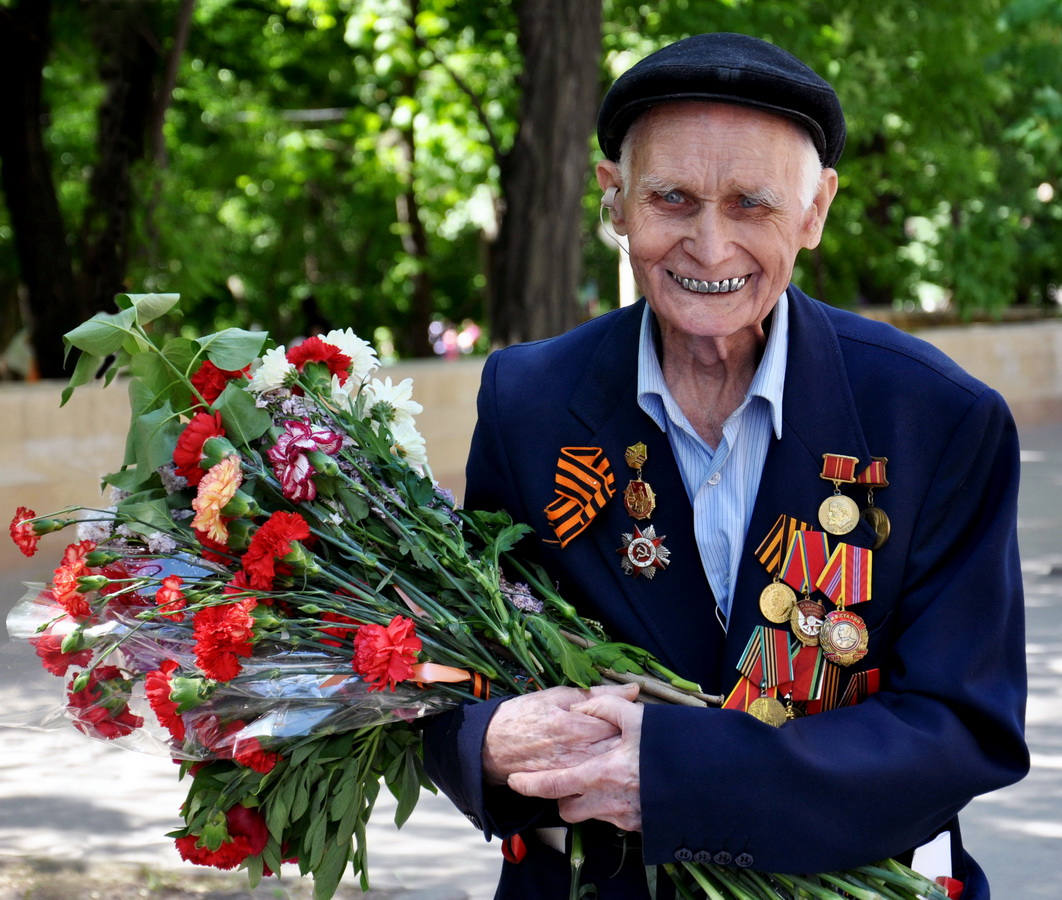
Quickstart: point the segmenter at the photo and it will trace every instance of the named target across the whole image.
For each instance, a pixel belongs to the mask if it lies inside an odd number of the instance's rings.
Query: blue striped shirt
[[[784,293],[775,307],[765,349],[743,403],[724,421],[721,440],[714,451],[695,431],[667,388],[655,347],[652,313],[646,305],[639,340],[637,404],[667,435],[694,512],[695,537],[704,570],[722,615],[728,620],[742,550],[772,432],[780,439],[782,428],[782,401],[787,354],[788,300]],[[652,460],[647,461],[646,478],[651,483]]]

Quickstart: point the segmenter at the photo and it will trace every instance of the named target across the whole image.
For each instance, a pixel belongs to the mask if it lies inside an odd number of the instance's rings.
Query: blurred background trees
[[[647,52],[680,36],[710,30],[740,31],[771,39],[800,56],[835,84],[848,115],[849,141],[840,165],[841,189],[821,248],[801,258],[797,279],[808,291],[838,305],[952,309],[958,316],[998,315],[1011,305],[1055,309],[1062,255],[1062,8],[1056,0],[901,0],[806,2],[795,0],[483,0],[0,0],[0,168],[0,347],[19,370],[17,347],[29,338],[42,376],[61,375],[61,334],[122,291],[180,291],[185,325],[210,330],[227,325],[268,328],[281,342],[320,329],[349,326],[393,354],[412,356],[472,347],[482,326],[478,347],[553,334],[617,302],[617,250],[598,235],[593,132],[595,108],[612,79]]]

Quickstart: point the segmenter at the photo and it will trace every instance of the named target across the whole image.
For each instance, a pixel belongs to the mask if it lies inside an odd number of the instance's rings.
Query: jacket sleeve
[[[1022,588],[1016,537],[1018,446],[1013,422],[999,394],[987,390],[972,404],[934,467],[931,492],[922,501],[899,596],[885,599],[893,605],[881,690],[860,704],[797,719],[776,730],[739,711],[649,706],[645,709],[641,748],[641,789],[644,857],[647,865],[728,853],[742,864],[769,871],[830,871],[901,854],[938,833],[972,797],[1018,780],[1029,768],[1023,730],[1026,687]]]

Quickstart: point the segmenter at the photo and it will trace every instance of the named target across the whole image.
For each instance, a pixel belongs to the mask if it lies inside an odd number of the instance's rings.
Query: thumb
[[[605,684],[592,687],[589,692],[589,697],[604,696],[618,696],[626,700],[633,702],[637,697],[640,690],[639,685],[635,683],[619,684]]]

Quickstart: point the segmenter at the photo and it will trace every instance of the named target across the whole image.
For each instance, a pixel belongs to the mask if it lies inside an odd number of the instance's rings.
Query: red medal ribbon
[[[843,609],[847,606],[869,601],[871,597],[872,551],[841,542],[835,549],[825,567],[815,582],[815,587],[824,593],[838,608]]]
[[[829,557],[826,532],[803,530],[793,534],[781,571],[782,580],[799,592],[808,594],[818,579]]]
[[[774,688],[780,684],[794,681],[789,642],[789,632],[764,626],[755,626],[737,667],[742,675],[759,688]]]
[[[839,706],[849,706],[858,704],[871,695],[878,692],[880,688],[880,670],[876,668],[854,674],[848,684]]]
[[[732,709],[746,712],[752,701],[760,695],[759,688],[748,679],[741,676],[723,705],[722,709]]]
[[[555,472],[556,498],[544,511],[563,548],[582,532],[615,493],[615,480],[609,463],[600,447],[566,447],[561,449]]]
[[[873,487],[887,487],[889,483],[886,478],[885,467],[888,461],[887,457],[872,457],[872,461],[856,478],[856,483],[863,484]]]
[[[855,468],[859,461],[858,457],[829,453],[823,453],[823,466],[820,477],[826,480],[832,481],[836,484],[845,483],[851,483],[855,481]]]
[[[790,545],[793,534],[797,531],[808,530],[811,526],[787,514],[781,514],[755,551],[756,558],[760,560],[770,575],[776,575],[780,572],[784,557]]]
[[[791,692],[793,700],[819,700],[821,691],[823,674],[826,667],[826,661],[819,647],[805,645],[798,641],[796,650],[793,656],[792,665],[794,676]]]

